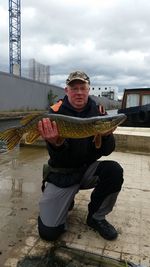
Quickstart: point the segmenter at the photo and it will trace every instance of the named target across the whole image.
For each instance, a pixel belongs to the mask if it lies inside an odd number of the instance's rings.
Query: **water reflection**
[[[0,140],[0,153],[8,152],[7,151],[7,149],[5,143]]]
[[[11,189],[12,193],[12,197],[16,196],[20,197],[18,196],[22,196],[22,191],[23,179],[15,179],[13,176],[12,179],[12,185]]]
[[[26,236],[31,233],[31,225],[30,221],[33,220],[35,221],[38,215],[39,209],[38,205],[41,193],[41,182],[42,170],[43,164],[47,162],[48,157],[47,152],[45,148],[34,148],[29,146],[27,147],[18,147],[11,151],[0,154],[0,221],[0,233],[1,247],[2,255],[0,255],[0,266],[4,266],[3,259],[7,260],[12,244],[19,244],[21,240],[25,240]]]
[[[0,156],[0,191],[7,193],[9,192],[11,197],[23,197],[25,193],[26,194],[31,194],[35,193],[36,194],[40,192],[40,189],[42,177],[42,170],[43,164],[47,162],[48,157],[47,152],[45,148],[22,147],[21,148],[17,147],[15,149],[9,152],[1,153]]]

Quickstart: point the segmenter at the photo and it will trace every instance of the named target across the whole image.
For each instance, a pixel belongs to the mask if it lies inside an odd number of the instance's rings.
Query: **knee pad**
[[[61,234],[65,232],[65,225],[63,224],[56,227],[49,227],[43,224],[43,223],[40,217],[38,217],[38,228],[39,234],[41,238],[47,241],[56,241]]]
[[[110,185],[112,188],[113,192],[120,191],[121,187],[123,183],[123,169],[118,162],[109,160],[107,161],[108,160],[104,161],[103,161],[99,164],[95,174],[99,176],[99,181],[97,182],[101,184],[101,183]]]
[[[115,185],[116,183],[116,186],[120,187],[120,190],[124,180],[123,177],[123,169],[119,163],[115,161],[112,161],[111,164],[110,170],[112,173],[112,179],[114,183]]]

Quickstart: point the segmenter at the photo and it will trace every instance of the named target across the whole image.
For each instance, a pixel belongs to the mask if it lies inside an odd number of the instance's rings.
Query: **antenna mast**
[[[22,0],[9,0],[9,70],[10,74],[21,76],[21,21],[20,2]]]

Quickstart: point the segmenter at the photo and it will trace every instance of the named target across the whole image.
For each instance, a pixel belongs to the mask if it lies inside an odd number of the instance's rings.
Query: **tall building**
[[[98,97],[106,97],[111,100],[118,100],[118,87],[116,86],[91,86],[90,89],[90,95],[94,95]]]
[[[29,62],[29,78],[34,80],[46,83],[48,83],[49,85],[50,81],[50,67],[49,65],[45,65],[38,62],[34,59],[30,59]]]

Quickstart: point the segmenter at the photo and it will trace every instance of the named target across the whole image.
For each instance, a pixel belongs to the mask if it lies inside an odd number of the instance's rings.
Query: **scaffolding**
[[[20,0],[9,0],[9,70],[10,74],[21,76],[21,19],[20,4]]]

